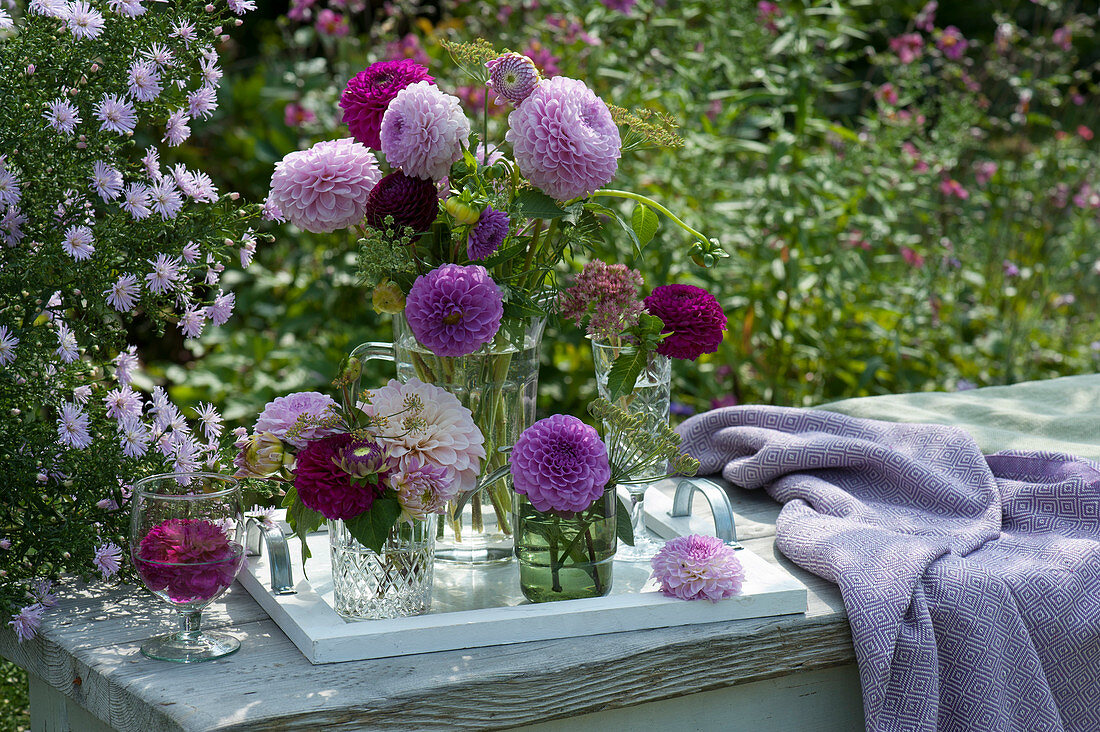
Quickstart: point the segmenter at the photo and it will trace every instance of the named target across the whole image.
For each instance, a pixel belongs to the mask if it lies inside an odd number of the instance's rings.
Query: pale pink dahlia
[[[576,512],[583,511],[602,496],[611,474],[607,450],[595,429],[572,415],[554,415],[537,422],[523,432],[512,450],[510,467],[515,491],[526,496],[537,511]]]
[[[308,442],[333,433],[337,428],[319,425],[320,420],[334,416],[339,405],[331,397],[317,392],[297,392],[283,397],[279,397],[268,403],[258,417],[253,430],[256,434],[269,433],[299,449],[304,448]],[[299,423],[301,417],[307,418]]]
[[[528,97],[535,88],[539,80],[539,73],[534,63],[529,57],[513,52],[509,52],[489,61],[485,64],[490,73],[487,86],[503,98],[518,106]]]
[[[424,519],[433,514],[441,513],[449,500],[457,496],[457,483],[445,467],[428,462],[422,462],[416,457],[406,455],[399,469],[389,476],[389,484],[398,494],[399,502],[406,514],[417,519]]]
[[[383,116],[388,105],[398,93],[410,84],[422,81],[433,82],[426,68],[409,59],[374,63],[350,79],[341,97],[339,104],[344,111],[342,120],[348,127],[353,137],[360,142],[374,149],[379,149],[381,145],[379,134]]]
[[[744,571],[734,549],[715,537],[699,535],[689,535],[669,540],[652,559],[653,578],[660,582],[660,589],[664,595],[687,600],[708,599],[714,602],[739,593],[744,581]]]
[[[513,144],[514,157],[522,174],[535,186],[557,200],[566,200],[591,194],[614,178],[621,153],[621,139],[617,128],[606,105],[581,81],[564,77],[555,77],[540,82],[532,93],[509,116],[509,129],[505,138]]]
[[[406,385],[391,379],[386,386],[372,391],[369,401],[361,406],[364,412],[373,416],[402,415],[391,419],[378,432],[379,440],[393,457],[399,460],[404,470],[408,470],[414,457],[422,465],[438,465],[445,469],[456,494],[475,488],[482,460],[486,455],[483,435],[473,420],[470,410],[463,406],[454,395],[440,387],[413,378]],[[423,406],[416,415],[408,412],[406,400],[411,397],[418,397]]]
[[[416,340],[438,356],[455,357],[470,354],[492,340],[498,331],[503,313],[502,293],[485,268],[479,265],[446,264],[416,279],[409,291],[406,303],[405,316]]]
[[[350,139],[319,142],[308,150],[290,153],[276,165],[271,181],[271,187],[268,199],[283,215],[300,228],[316,233],[329,232],[352,225],[363,218],[369,193],[382,177],[375,156],[363,145]]]
[[[447,175],[452,164],[461,158],[470,133],[470,124],[463,112],[458,98],[444,93],[429,81],[420,81],[401,90],[389,104],[383,117],[380,134],[381,148],[390,164],[400,169],[408,176],[427,179],[438,180]]]

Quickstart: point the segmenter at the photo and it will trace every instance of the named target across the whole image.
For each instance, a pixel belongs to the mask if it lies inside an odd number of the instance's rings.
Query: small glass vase
[[[588,508],[574,515],[538,511],[522,494],[514,494],[513,508],[515,517],[515,552],[519,562],[521,591],[530,602],[541,602],[600,597],[608,594],[612,586],[612,570],[616,547],[615,490],[611,489]]]
[[[434,569],[435,528],[436,518],[433,514],[426,519],[396,524],[379,554],[352,537],[343,520],[326,521],[329,535],[336,613],[349,621],[403,617],[424,614],[430,609]]]
[[[641,414],[645,416],[648,426],[668,425],[670,404],[671,363],[669,358],[654,352],[650,354],[646,365],[636,381],[633,391],[619,399],[616,404],[629,414]],[[649,535],[645,527],[644,495],[650,483],[630,483],[625,485],[631,497],[631,515],[634,538],[634,546],[623,545],[617,554],[617,559],[629,561],[649,561],[663,545],[662,541],[656,540]],[[595,372],[599,397],[609,398],[608,380],[611,369],[618,355],[635,353],[634,347],[629,345],[617,345],[592,339],[592,347]],[[658,478],[666,474],[665,466],[657,466],[646,473],[629,476],[632,481]],[[612,441],[616,439],[614,431],[604,424],[606,440]]]

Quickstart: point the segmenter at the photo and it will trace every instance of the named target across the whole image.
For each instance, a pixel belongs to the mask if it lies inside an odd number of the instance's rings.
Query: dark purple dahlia
[[[437,188],[433,181],[410,177],[398,171],[385,177],[375,185],[367,199],[365,217],[368,224],[376,228],[383,228],[385,217],[391,216],[398,227],[410,227],[416,232],[423,232],[429,229],[438,214],[439,201]]]
[[[467,355],[476,351],[495,337],[503,315],[502,293],[483,266],[446,264],[416,279],[408,294],[405,311],[405,317],[417,341],[428,348],[437,356],[451,357]]]
[[[468,237],[468,257],[472,260],[482,260],[492,255],[500,247],[508,233],[510,221],[507,213],[495,210],[490,207],[486,207],[477,223],[470,231]]]
[[[400,91],[411,84],[421,81],[435,82],[429,74],[427,68],[408,59],[374,63],[350,79],[341,97],[339,104],[344,111],[343,120],[356,140],[374,149],[381,149],[380,132],[383,114],[389,104]]]
[[[700,355],[717,351],[727,326],[725,314],[716,299],[704,289],[690,285],[675,284],[659,286],[643,301],[649,313],[660,318],[664,324],[663,332],[670,333],[657,348],[658,353],[669,357],[694,361]]]
[[[354,477],[341,467],[341,463],[347,465],[348,459],[359,443],[348,433],[329,436],[309,443],[297,456],[295,488],[303,504],[330,519],[348,519],[353,518],[370,509],[376,497],[380,496],[384,489],[384,475],[380,474],[377,484],[364,486],[359,485]]]

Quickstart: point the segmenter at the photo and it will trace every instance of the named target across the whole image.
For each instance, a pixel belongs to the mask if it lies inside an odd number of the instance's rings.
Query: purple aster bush
[[[664,332],[669,334],[656,349],[660,354],[679,359],[694,360],[704,354],[716,352],[723,338],[723,331],[727,329],[726,316],[717,300],[706,290],[692,285],[675,284],[657,286],[643,302],[649,313],[664,321]]]
[[[439,180],[446,176],[452,164],[462,158],[471,130],[470,123],[463,112],[458,98],[444,93],[430,82],[422,81],[411,85],[400,91],[386,109],[380,132],[381,148],[389,163],[412,177]]]
[[[467,255],[472,260],[483,260],[495,253],[504,241],[508,233],[510,223],[510,219],[507,213],[495,210],[491,207],[487,207],[481,214],[480,220],[470,229],[467,242]]]
[[[285,217],[300,228],[316,233],[329,232],[350,226],[362,220],[367,209],[367,200],[371,191],[382,177],[375,156],[361,143],[346,139],[319,142],[308,150],[290,153],[275,166],[268,200],[277,207]]]
[[[408,58],[374,63],[349,80],[338,105],[344,110],[342,120],[356,140],[373,149],[381,149],[380,133],[383,116],[387,107],[400,91],[411,84],[423,81],[430,83],[434,81],[426,68]]]
[[[406,176],[402,171],[397,171],[383,178],[371,191],[367,199],[365,216],[367,224],[378,229],[384,229],[386,216],[392,217],[395,225],[399,227],[409,227],[415,232],[422,232],[428,230],[438,214],[439,204],[437,188],[431,180]]]
[[[619,131],[606,104],[581,81],[564,77],[540,81],[532,93],[509,115],[506,139],[512,143],[516,162],[522,174],[535,186],[556,200],[566,200],[589,195],[610,182],[616,174],[621,151],[621,141]]]
[[[493,339],[499,328],[503,314],[502,293],[483,266],[447,264],[417,278],[408,294],[405,311],[405,317],[417,341],[428,348],[437,356],[452,357],[471,354]]]
[[[607,449],[595,429],[572,415],[555,415],[538,421],[523,432],[513,447],[510,468],[515,491],[526,496],[537,511],[573,513],[583,511],[603,495],[611,474]]]
[[[675,538],[668,541],[651,560],[652,575],[660,584],[661,592],[667,596],[687,600],[707,599],[714,602],[740,593],[745,578],[743,569],[734,549],[715,536],[690,535]]]

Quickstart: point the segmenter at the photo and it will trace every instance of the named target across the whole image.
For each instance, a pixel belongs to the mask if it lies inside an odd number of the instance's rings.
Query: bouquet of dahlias
[[[343,520],[354,539],[378,553],[397,523],[421,520],[443,511],[448,501],[474,487],[485,453],[483,436],[468,411],[452,393],[414,378],[404,385],[395,380],[376,390],[357,392],[358,372],[345,369],[336,383],[342,394],[342,404],[318,392],[301,392],[274,399],[261,411],[250,434],[241,427],[237,432],[236,477],[290,482],[283,500],[289,524],[301,540],[303,558],[310,556],[305,537],[327,520]]]
[[[22,641],[34,635],[45,609],[54,603],[51,584],[63,574],[113,576],[124,568],[130,484],[146,474],[216,469],[220,457],[221,417],[211,404],[195,410],[200,427],[192,427],[160,386],[147,397],[136,387],[139,351],[127,343],[130,324],[142,323],[136,331],[171,327],[187,338],[197,338],[207,326],[222,326],[231,316],[235,296],[221,285],[222,271],[238,259],[246,267],[258,243],[248,226],[259,207],[241,205],[236,194],[220,193],[204,172],[161,162],[157,146],[138,151],[134,135],[147,129],[171,148],[185,142],[194,124],[215,114],[222,72],[215,46],[226,39],[222,27],[255,6],[254,0],[231,0],[216,7],[197,0],[153,4],[145,0],[31,0],[23,12],[0,9],[0,445],[6,477],[0,487],[0,608]]]

